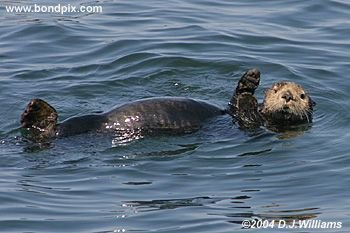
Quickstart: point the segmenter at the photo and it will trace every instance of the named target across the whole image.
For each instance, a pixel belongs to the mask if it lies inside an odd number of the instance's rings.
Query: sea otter
[[[256,69],[249,69],[240,79],[227,108],[224,109],[204,101],[187,98],[173,97],[164,97],[143,99],[121,105],[107,112],[100,114],[93,114],[70,118],[58,124],[58,113],[51,105],[40,99],[32,99],[27,106],[21,117],[21,129],[23,135],[33,141],[39,142],[46,141],[52,138],[63,137],[95,131],[103,133],[108,132],[123,138],[137,138],[146,135],[164,133],[169,134],[190,133],[199,129],[205,121],[213,117],[224,114],[230,114],[233,118],[242,128],[256,128],[264,125],[283,126],[305,123],[311,123],[314,103],[302,87],[294,83],[286,82],[276,83],[266,92],[263,104],[259,105],[254,93],[260,82],[260,71]]]
[[[50,138],[59,137],[63,137],[95,131],[102,133],[115,133],[121,137],[126,138],[142,137],[144,135],[166,133],[164,134],[190,133],[198,130],[204,121],[214,116],[226,113],[218,107],[200,100],[176,97],[160,97],[158,98],[149,98],[135,101],[118,106],[110,111],[100,114],[93,114],[70,118],[59,124],[57,123],[58,115],[55,109],[43,100],[39,99],[35,99],[31,100],[21,118],[21,123],[22,131],[26,137],[33,139],[35,141],[44,141]]]
[[[298,125],[312,123],[313,108],[316,104],[301,86],[295,83],[285,81],[274,83],[265,93],[264,99],[262,104],[258,104],[258,102],[254,95],[254,93],[260,82],[260,71],[256,69],[251,69],[244,74],[239,81],[235,91],[229,103],[228,113],[233,116],[233,120],[237,122],[242,128],[255,128],[264,125],[275,131],[285,130]]]

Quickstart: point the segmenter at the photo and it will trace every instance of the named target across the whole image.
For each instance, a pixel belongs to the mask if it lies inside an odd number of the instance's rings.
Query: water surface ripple
[[[0,232],[202,232],[247,232],[240,226],[244,219],[281,220],[317,220],[342,222],[342,229],[327,229],[325,232],[350,232],[349,183],[350,96],[349,65],[350,26],[349,21],[350,4],[343,0],[307,1],[296,0],[278,1],[203,1],[195,0],[145,1],[83,0],[58,2],[64,4],[103,5],[103,14],[7,14],[3,5],[28,4],[28,0],[4,1],[0,4],[0,115]],[[258,67],[262,73],[261,87],[256,92],[261,101],[265,89],[274,82],[282,80],[294,81],[303,84],[317,103],[313,125],[310,129],[297,135],[281,135],[265,131],[252,134],[240,131],[227,117],[215,119],[198,132],[183,136],[150,138],[115,147],[111,147],[111,137],[100,135],[82,135],[54,141],[43,149],[30,145],[18,136],[19,117],[30,98],[41,97],[56,107],[62,120],[75,115],[109,110],[112,106],[140,98],[156,96],[182,96],[203,99],[222,106],[226,105],[241,74],[250,67]],[[314,232],[314,229],[287,229],[267,228],[258,232]],[[52,5],[52,1],[38,0],[31,3]]]

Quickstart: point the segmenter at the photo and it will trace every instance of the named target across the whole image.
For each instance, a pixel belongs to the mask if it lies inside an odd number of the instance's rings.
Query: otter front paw
[[[254,68],[247,71],[240,79],[236,88],[236,95],[239,95],[243,93],[249,93],[253,95],[255,90],[258,86],[260,81],[260,72],[259,70]]]

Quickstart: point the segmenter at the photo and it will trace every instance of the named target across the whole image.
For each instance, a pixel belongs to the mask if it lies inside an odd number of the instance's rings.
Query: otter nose
[[[289,91],[285,92],[282,96],[282,98],[286,100],[286,102],[288,102],[293,99],[293,96],[291,92]]]

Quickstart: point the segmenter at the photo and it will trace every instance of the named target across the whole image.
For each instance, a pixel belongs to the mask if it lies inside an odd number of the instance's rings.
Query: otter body
[[[87,115],[79,117],[70,118],[58,125],[57,134],[59,136],[73,135],[90,131],[105,132],[110,132],[134,130],[141,130],[145,133],[159,133],[163,132],[178,133],[190,133],[200,128],[204,121],[210,118],[225,113],[220,108],[203,101],[188,98],[172,97],[160,97],[158,98],[148,98],[128,103],[118,106],[111,110],[102,114]]]
[[[52,106],[40,99],[33,99],[28,105],[26,110],[22,115],[22,128],[26,129],[30,129],[31,137],[38,141],[54,137],[63,137],[90,132],[92,131],[104,133],[129,134],[136,132],[140,134],[177,133],[190,133],[200,128],[206,120],[212,117],[220,115],[225,113],[225,111],[214,105],[208,103],[204,101],[187,98],[173,97],[162,97],[158,98],[152,98],[144,99],[128,103],[118,106],[107,112],[100,114],[93,114],[70,118],[57,125],[57,113]],[[51,116],[52,121],[45,122],[40,116],[39,112]]]
[[[56,137],[64,137],[93,131],[103,133],[107,132],[127,137],[142,136],[146,134],[173,133],[190,133],[199,129],[209,118],[228,113],[241,128],[256,128],[264,126],[276,131],[300,124],[306,124],[311,123],[314,103],[301,86],[291,82],[282,82],[276,83],[266,91],[263,103],[259,104],[254,95],[255,90],[258,86],[260,81],[260,71],[256,69],[251,69],[244,74],[239,81],[227,108],[223,110],[216,106],[200,100],[176,97],[167,97],[143,99],[118,106],[110,111],[100,114],[94,114],[71,118],[59,124],[57,123],[58,115],[55,109],[43,100],[39,99],[34,99],[30,101],[21,117],[21,126],[23,135],[34,141],[44,141]]]

